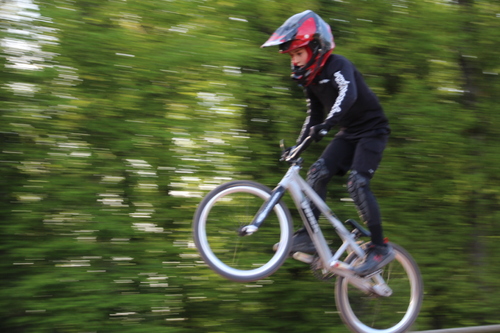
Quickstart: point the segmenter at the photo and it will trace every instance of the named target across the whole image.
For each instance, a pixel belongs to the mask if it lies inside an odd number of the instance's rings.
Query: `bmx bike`
[[[423,283],[418,266],[409,253],[399,245],[391,243],[395,253],[395,259],[385,267],[367,276],[359,276],[352,269],[364,259],[368,243],[359,239],[363,237],[369,237],[370,233],[354,220],[340,221],[332,211],[299,174],[303,161],[300,155],[310,144],[313,138],[309,137],[287,154],[286,160],[291,166],[274,190],[253,181],[232,181],[218,186],[205,196],[196,210],[193,221],[193,233],[195,245],[204,261],[211,269],[223,277],[236,282],[249,282],[263,279],[274,273],[290,255],[293,231],[293,225],[290,212],[282,199],[288,190],[318,253],[313,255],[297,252],[292,254],[295,259],[310,264],[315,274],[327,279],[336,276],[335,295],[336,306],[342,320],[351,331],[361,333],[395,333],[406,332],[418,317],[423,299]],[[330,248],[311,209],[311,203],[315,205],[326,219],[330,222],[343,243],[335,250]],[[279,243],[275,251],[272,246]]]

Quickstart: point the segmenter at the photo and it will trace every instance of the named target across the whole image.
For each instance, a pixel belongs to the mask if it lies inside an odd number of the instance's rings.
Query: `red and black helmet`
[[[325,63],[335,46],[333,37],[330,26],[318,15],[310,10],[296,14],[291,17],[280,27],[271,36],[261,47],[265,47],[279,45],[279,49],[281,53],[287,53],[295,49],[302,47],[308,47],[311,56],[306,65],[302,67],[292,65],[292,78],[302,84],[309,85]]]

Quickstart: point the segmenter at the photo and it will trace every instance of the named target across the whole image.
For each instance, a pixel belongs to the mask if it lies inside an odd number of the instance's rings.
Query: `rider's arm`
[[[311,92],[306,89],[305,93],[307,97],[307,115],[297,140],[297,144],[301,143],[309,134],[311,127],[318,124],[322,123],[324,119],[323,107],[321,103],[317,97]]]
[[[334,88],[338,91],[338,95],[324,122],[326,124],[331,128],[339,123],[342,118],[349,110],[357,100],[358,94],[355,76],[355,68],[349,61],[345,60],[341,64],[340,68],[334,72],[331,81]]]

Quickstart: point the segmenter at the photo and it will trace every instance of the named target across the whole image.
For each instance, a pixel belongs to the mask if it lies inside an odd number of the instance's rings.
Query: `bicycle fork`
[[[282,186],[278,186],[272,191],[271,195],[267,201],[263,203],[263,204],[255,216],[251,224],[242,227],[239,232],[239,236],[245,236],[250,235],[257,231],[274,207],[282,198],[286,192],[286,188]]]
[[[241,237],[242,236],[250,235],[257,231],[274,207],[283,197],[285,193],[290,185],[293,177],[297,174],[300,169],[300,166],[296,165],[289,169],[281,181],[277,186],[271,193],[270,197],[264,202],[255,216],[252,222],[248,225],[241,228],[239,233]]]

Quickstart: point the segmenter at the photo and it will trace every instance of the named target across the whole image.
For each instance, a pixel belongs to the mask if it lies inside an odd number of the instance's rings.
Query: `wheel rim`
[[[284,257],[288,255],[286,247],[279,247],[277,251],[273,252],[272,247],[275,242],[286,243],[290,236],[287,214],[280,205],[276,205],[272,213],[255,234],[248,236],[238,236],[238,228],[251,223],[254,216],[264,201],[271,195],[262,189],[246,186],[235,186],[221,191],[212,197],[206,204],[200,215],[197,231],[199,249],[207,263],[214,269],[220,273],[238,278],[249,280],[256,276],[267,275],[281,265]]]

